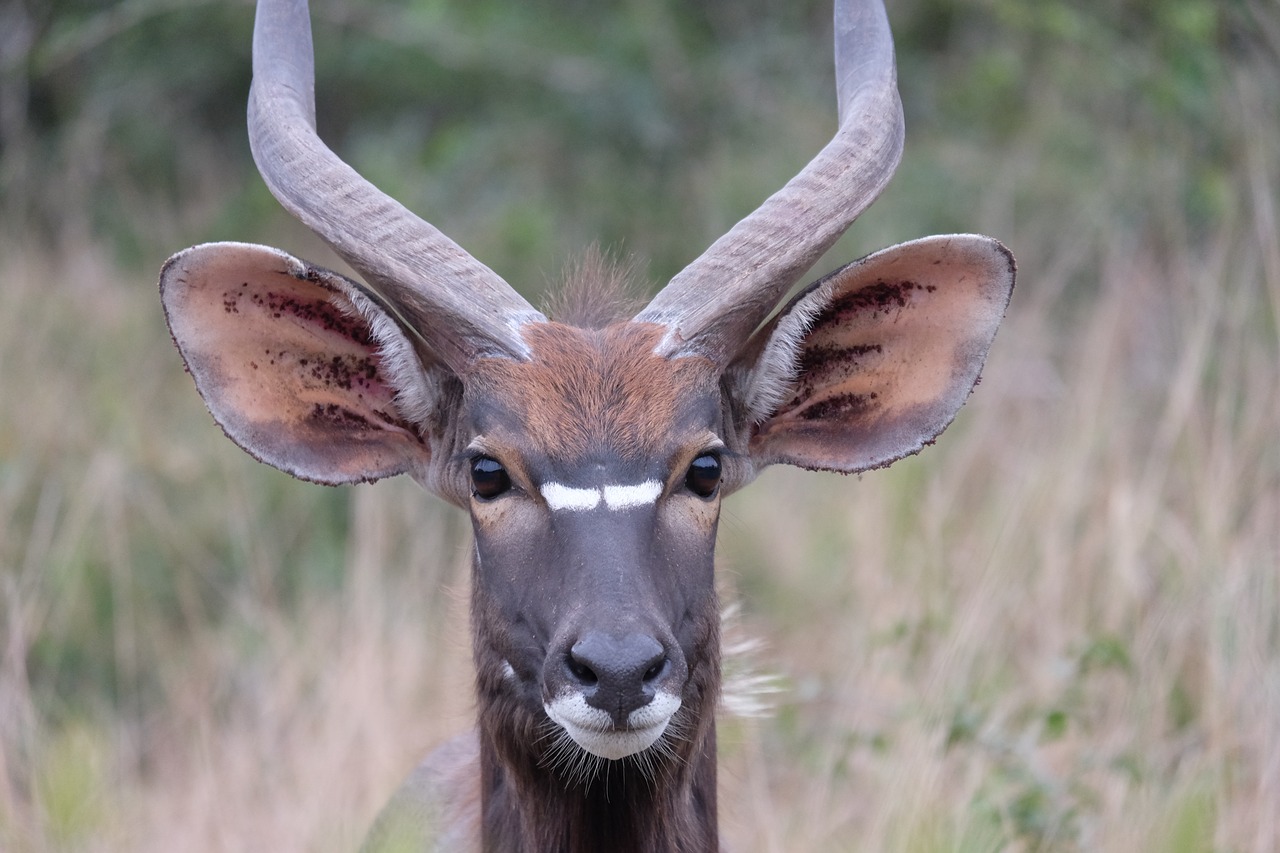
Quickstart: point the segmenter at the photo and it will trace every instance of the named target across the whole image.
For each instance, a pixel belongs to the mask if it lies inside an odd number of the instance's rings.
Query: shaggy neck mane
[[[675,853],[679,851],[714,851],[718,849],[715,728],[713,715],[692,739],[678,744],[679,755],[657,758],[635,757],[613,762],[601,762],[586,781],[573,779],[571,770],[548,771],[546,755],[510,741],[510,735],[481,723],[480,744],[483,849],[494,853],[560,851],[567,853]]]

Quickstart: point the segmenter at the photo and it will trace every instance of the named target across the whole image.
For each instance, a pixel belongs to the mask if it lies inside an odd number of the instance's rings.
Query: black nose
[[[656,638],[643,634],[630,634],[619,637],[600,632],[592,632],[583,636],[571,647],[566,658],[566,664],[572,683],[580,687],[588,704],[609,713],[618,727],[625,725],[628,714],[652,701],[657,684],[670,668],[664,647]]]

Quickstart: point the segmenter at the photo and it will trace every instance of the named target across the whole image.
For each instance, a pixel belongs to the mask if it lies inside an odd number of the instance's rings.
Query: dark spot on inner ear
[[[846,346],[820,345],[806,347],[800,354],[795,388],[792,393],[792,399],[804,400],[810,398],[820,388],[841,384],[850,377],[861,370],[870,369],[864,362],[883,353],[883,345],[876,343]]]
[[[835,315],[885,311],[895,308],[901,309],[907,307],[911,290],[917,287],[916,283],[911,281],[889,282],[881,280],[845,294],[832,301],[823,313],[827,316]]]
[[[373,417],[381,420],[381,423],[339,404],[331,403],[315,403],[311,409],[307,420],[326,429],[333,428],[350,432],[377,433],[382,432],[387,424],[397,426],[420,445],[427,445],[426,438],[412,425],[391,412],[377,409],[370,410]]]
[[[250,296],[251,302],[275,318],[288,314],[306,325],[317,326],[324,330],[348,339],[364,347],[374,347],[374,342],[370,327],[360,318],[343,312],[327,298],[313,298],[301,299],[291,293],[267,290],[253,292]]]
[[[370,430],[376,428],[365,417],[342,406],[335,404],[322,404],[318,403],[313,405],[310,420],[345,429]]]
[[[807,347],[802,351],[799,361],[799,371],[803,374],[819,373],[834,363],[844,366],[870,354],[881,354],[884,348],[879,344],[859,344],[846,347],[827,345],[816,345]]]
[[[807,421],[824,420],[842,417],[859,416],[871,411],[878,396],[875,392],[865,394],[846,393],[833,396],[817,402],[798,413],[800,418]]]
[[[300,368],[308,368],[305,373],[315,384],[349,391],[355,388],[367,389],[382,385],[379,372],[379,362],[375,355],[346,354],[333,356],[327,359],[314,361],[308,358],[300,358],[297,363]]]

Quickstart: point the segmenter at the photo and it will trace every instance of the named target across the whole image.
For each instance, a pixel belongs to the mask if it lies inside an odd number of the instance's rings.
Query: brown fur
[[[626,459],[639,459],[663,444],[685,418],[686,402],[707,395],[719,378],[712,362],[698,357],[667,359],[653,353],[665,329],[655,324],[621,323],[599,330],[583,329],[556,323],[529,325],[522,331],[535,356],[527,363],[515,364],[508,360],[482,360],[467,381],[484,387],[487,395],[505,407],[523,426],[522,446],[553,449],[557,457],[572,459],[607,451]]]
[[[557,322],[585,329],[600,329],[633,316],[643,307],[644,299],[639,295],[644,286],[640,279],[638,267],[633,258],[620,262],[607,254],[596,245],[592,245],[579,257],[570,262],[566,267],[560,284],[546,295],[543,310],[547,317]]]

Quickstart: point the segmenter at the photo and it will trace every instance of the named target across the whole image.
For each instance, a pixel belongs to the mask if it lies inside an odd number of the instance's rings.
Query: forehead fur
[[[524,445],[561,458],[578,458],[597,453],[611,453],[630,460],[658,452],[682,431],[706,426],[718,407],[716,370],[710,361],[699,357],[667,358],[653,354],[666,329],[656,324],[625,322],[594,330],[553,323],[529,324],[522,331],[534,357],[525,362],[489,358],[480,362],[466,384],[475,394],[477,424],[484,432],[493,429],[525,435]]]

